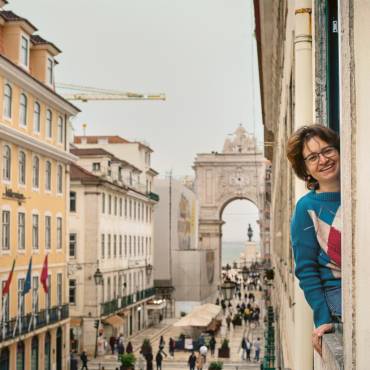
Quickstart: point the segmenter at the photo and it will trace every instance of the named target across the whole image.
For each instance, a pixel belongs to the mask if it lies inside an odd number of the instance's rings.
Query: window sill
[[[343,342],[342,324],[338,324],[334,333],[324,335],[322,343],[322,350],[323,350],[321,359],[317,354],[315,357],[315,369],[322,370],[344,370]]]

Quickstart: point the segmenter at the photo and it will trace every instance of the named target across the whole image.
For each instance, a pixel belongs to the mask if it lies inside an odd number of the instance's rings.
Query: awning
[[[81,326],[82,319],[78,317],[71,317],[70,320],[70,326],[73,327],[77,327]]]
[[[113,315],[103,320],[103,322],[110,325],[114,327],[119,327],[123,325],[124,324],[124,320],[119,316],[117,315]]]
[[[220,314],[221,310],[220,306],[208,303],[194,308],[189,314],[184,317],[174,324],[175,327],[184,327],[188,326],[199,327],[207,327],[212,321],[214,319]]]
[[[147,310],[158,310],[162,309],[166,307],[166,302],[165,300],[161,300],[159,301],[155,301],[157,302],[151,301],[147,302],[146,307]]]

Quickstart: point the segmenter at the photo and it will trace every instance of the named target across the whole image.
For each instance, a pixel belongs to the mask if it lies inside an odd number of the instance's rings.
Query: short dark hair
[[[305,181],[308,189],[319,189],[319,184],[316,179],[308,175],[305,162],[303,156],[303,149],[305,144],[314,137],[318,137],[330,145],[336,148],[340,153],[340,139],[338,134],[334,130],[319,124],[314,124],[312,125],[304,126],[295,131],[288,140],[287,147],[287,157],[292,166],[293,170],[297,177]]]

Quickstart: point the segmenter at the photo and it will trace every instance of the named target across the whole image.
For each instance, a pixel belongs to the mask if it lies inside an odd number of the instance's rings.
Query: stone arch
[[[208,281],[202,285],[202,289],[206,290],[202,295],[213,299],[217,292],[217,287],[220,283],[221,269],[221,250],[222,224],[221,215],[227,204],[237,199],[247,199],[256,205],[259,211],[261,223],[265,201],[265,182],[267,163],[262,150],[257,147],[255,138],[247,133],[241,125],[235,132],[233,137],[226,139],[222,153],[216,152],[197,154],[193,167],[195,174],[195,189],[199,202],[199,249],[205,249],[207,254],[206,267]]]

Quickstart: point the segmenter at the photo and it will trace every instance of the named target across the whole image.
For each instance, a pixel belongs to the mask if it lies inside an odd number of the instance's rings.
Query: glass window
[[[64,133],[64,124],[63,119],[60,115],[58,118],[57,129],[57,139],[58,143],[63,143]]]
[[[101,256],[104,260],[105,256],[105,234],[101,234]]]
[[[46,112],[46,136],[47,138],[51,138],[52,136],[52,113],[50,109],[47,109]]]
[[[113,256],[116,257],[117,253],[117,235],[114,235],[113,240]]]
[[[18,307],[20,316],[24,316],[25,312],[25,308],[23,292],[24,284],[25,280],[24,278],[20,278],[19,280],[18,278]]]
[[[62,249],[62,219],[61,217],[57,217],[57,249]]]
[[[39,158],[35,156],[33,158],[33,179],[32,184],[34,188],[39,188]]]
[[[102,193],[102,212],[104,215],[105,211],[105,193]]]
[[[45,336],[45,346],[44,350],[45,354],[44,360],[45,358],[44,366],[44,370],[51,370],[51,343],[50,334],[48,331]]]
[[[38,337],[36,336],[35,335],[32,339],[31,344],[31,370],[37,370],[39,369],[38,362],[39,353],[38,349],[39,345]]]
[[[2,212],[2,249],[4,250],[8,250],[10,247],[10,211],[4,210]]]
[[[22,93],[21,95],[20,93],[20,98],[19,105],[20,103],[19,110],[19,121],[22,126],[27,126],[27,108],[28,102],[27,104],[27,99],[26,95]]]
[[[34,214],[33,216],[32,214],[32,243],[33,249],[38,249],[39,247],[39,216]]]
[[[70,279],[69,282],[69,303],[72,305],[76,305],[76,280],[74,279]]]
[[[45,216],[45,248],[47,249],[51,249],[51,216]]]
[[[48,58],[47,63],[47,80],[48,84],[52,85],[53,83],[53,71],[54,63],[52,59],[50,58]]]
[[[122,235],[119,235],[119,256],[122,257]]]
[[[20,151],[18,161],[19,161],[18,165],[19,173],[19,180],[18,178],[19,184],[25,185],[26,181],[26,156],[24,152],[22,151]]]
[[[125,198],[124,201],[124,215],[126,219],[127,217],[127,198]]]
[[[63,193],[63,169],[62,165],[58,165],[57,170],[57,191],[59,194]]]
[[[19,341],[17,344],[16,363],[16,370],[25,370],[25,350],[24,343],[23,341]]]
[[[25,248],[25,213],[21,212],[19,213],[18,214],[18,249],[20,249],[24,250]]]
[[[110,258],[111,256],[111,234],[108,234],[108,246],[107,257]]]
[[[95,171],[100,171],[100,169],[101,167],[99,162],[94,162],[92,165],[92,170]]]
[[[72,191],[70,193],[70,212],[76,212],[76,192]]]
[[[11,298],[10,295],[11,295],[11,291],[9,290],[8,294],[7,292],[7,297],[6,299],[6,295],[2,295],[2,312],[4,320],[4,321],[8,321],[9,319],[9,307],[10,303],[9,303]],[[1,285],[2,287],[2,291],[3,291],[5,287],[6,281],[3,281]]]
[[[12,112],[12,89],[10,85],[9,84],[5,84],[4,89],[4,98],[3,113],[6,118],[11,118]]]
[[[76,257],[77,237],[76,233],[70,233],[69,236],[69,257]]]
[[[115,195],[114,200],[114,215],[117,215],[117,198]]]
[[[63,278],[62,273],[58,273],[57,276],[57,305],[60,306],[62,305],[62,282]]]
[[[39,276],[34,276],[32,279],[32,308],[33,312],[37,313],[39,309],[38,298]]]
[[[21,62],[24,66],[28,66],[29,56],[29,41],[26,37],[22,36],[21,39]]]
[[[108,214],[111,214],[112,208],[112,198],[110,194],[108,197]]]
[[[40,131],[40,113],[41,109],[40,108],[40,104],[37,102],[35,102],[34,105],[34,116],[33,118],[34,130],[37,133],[41,132]]]
[[[11,177],[11,151],[10,146],[6,145],[4,145],[3,152],[3,180],[5,180],[10,181]]]
[[[119,216],[122,217],[122,198],[120,198],[119,201]]]
[[[46,161],[45,168],[45,190],[47,191],[51,191],[51,181],[52,173],[51,175],[52,170],[52,166],[50,161]]]
[[[52,275],[48,274],[47,283],[48,288],[48,292],[46,294],[46,302],[47,308],[50,308],[51,306],[51,301],[52,287],[52,283],[51,276]]]
[[[127,254],[127,235],[124,235],[124,255],[126,258]]]

